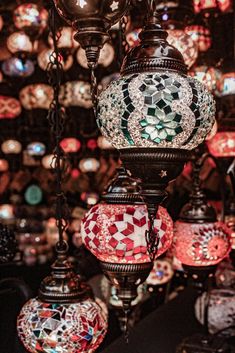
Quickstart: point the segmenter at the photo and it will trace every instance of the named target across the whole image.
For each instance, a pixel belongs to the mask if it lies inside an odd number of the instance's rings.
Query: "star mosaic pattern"
[[[29,352],[34,353],[91,353],[96,350],[103,340],[107,330],[107,315],[98,303],[89,299],[78,303],[70,304],[48,304],[34,298],[28,301],[24,306],[19,314],[17,324],[18,330],[18,334],[25,347]]]
[[[115,148],[120,149],[130,147],[148,147],[192,149],[202,143],[214,124],[215,118],[215,103],[213,97],[200,82],[190,77],[171,72],[164,73],[161,71],[154,73],[147,73],[130,75],[113,81],[101,94],[99,98],[97,122],[102,134],[110,141]]]
[[[174,252],[176,258],[186,265],[195,266],[209,266],[217,264],[227,256],[231,247],[231,231],[227,226],[220,222],[213,223],[195,224],[185,223],[178,220],[175,224],[175,236],[173,244]]]
[[[147,210],[145,205],[138,206],[120,205],[114,205],[100,204],[95,206],[88,212],[83,221],[81,227],[81,233],[85,246],[101,261],[115,263],[140,263],[151,262],[147,251],[145,233],[148,228],[148,217]],[[155,230],[159,237],[159,244],[157,254],[158,257],[167,250],[171,244],[173,236],[173,223],[165,208],[159,207],[157,215],[154,224]]]

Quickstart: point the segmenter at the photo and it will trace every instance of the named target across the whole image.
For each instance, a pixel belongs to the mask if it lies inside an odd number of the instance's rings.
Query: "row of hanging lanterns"
[[[109,38],[108,31],[124,14],[129,4],[127,0],[111,1],[105,0],[95,3],[91,1],[73,1],[53,0],[59,13],[76,32],[75,37],[85,51],[87,59],[87,65],[91,70],[91,91],[98,125],[102,133],[111,145],[119,150],[124,166],[131,171],[132,177],[121,169],[104,194],[101,203],[92,207],[83,220],[81,230],[84,244],[100,261],[103,271],[118,290],[119,297],[122,301],[126,316],[130,311],[131,302],[137,297],[137,287],[146,280],[153,267],[154,260],[169,248],[173,239],[173,223],[167,211],[160,205],[166,196],[166,185],[180,174],[186,161],[191,158],[191,151],[204,141],[215,123],[215,105],[213,97],[201,83],[192,77],[186,75],[187,69],[181,54],[176,48],[167,42],[167,32],[161,27],[156,9],[156,2],[149,0],[146,23],[140,35],[140,43],[129,51],[123,62],[121,76],[114,81],[97,97],[94,70],[98,63],[100,51]],[[18,319],[18,333],[26,348],[33,353],[55,349],[63,353],[68,352],[94,352],[103,340],[107,329],[107,314],[102,305],[92,298],[90,291],[73,272],[67,261],[66,253],[67,248],[62,235],[61,216],[57,216],[60,238],[57,248],[57,259],[52,268],[52,275],[46,278],[41,285],[38,298],[30,300],[23,308]],[[175,239],[173,245],[177,258],[186,266],[201,267],[215,265],[227,255],[230,249],[230,234],[226,227],[216,221],[214,212],[208,206],[204,207],[204,198],[196,182],[191,204],[183,210],[181,219],[176,225]],[[55,167],[60,168],[60,154],[57,150]],[[192,216],[195,210],[201,216],[196,220]],[[54,62],[58,65],[59,55]]]

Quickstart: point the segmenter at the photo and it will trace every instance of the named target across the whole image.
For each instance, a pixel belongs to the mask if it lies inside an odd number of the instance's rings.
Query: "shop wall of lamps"
[[[103,136],[119,151],[124,167],[131,172],[132,178],[121,169],[105,194],[101,203],[94,206],[84,218],[81,231],[85,245],[100,261],[104,272],[117,289],[127,316],[129,312],[131,303],[137,295],[137,286],[146,280],[153,266],[154,259],[169,248],[173,237],[173,229],[172,222],[167,212],[160,205],[167,195],[165,190],[169,182],[175,179],[181,172],[186,161],[191,158],[191,151],[204,141],[215,123],[215,103],[211,93],[198,81],[187,75],[187,68],[180,52],[167,42],[167,32],[161,27],[155,1],[151,0],[146,1],[148,8],[146,21],[140,36],[140,42],[128,52],[122,63],[121,77],[115,80],[97,97],[94,71],[98,63],[100,51],[109,38],[108,30],[123,17],[130,5],[129,0],[103,0],[96,2],[89,0],[53,0],[59,15],[76,31],[74,38],[86,52],[87,65],[91,70],[91,83],[97,123]],[[38,340],[34,337],[34,348],[29,344],[30,334],[23,317],[29,315],[30,310],[35,310],[40,317],[40,310],[46,310],[46,305],[33,302],[24,308],[21,315],[20,334],[22,340],[27,343],[27,348],[32,352],[38,352],[37,347]],[[67,314],[70,319],[64,325],[69,335],[73,336],[77,321],[76,308],[67,306]],[[76,342],[66,341],[69,352],[93,352],[101,342],[102,338],[97,338],[94,345],[85,344],[83,350],[77,350]],[[53,310],[52,306],[57,304],[48,304],[48,313]],[[24,337],[23,330],[26,330],[28,337]],[[58,311],[63,312],[60,304]],[[135,180],[140,178],[140,184]],[[102,336],[106,333],[102,330]]]

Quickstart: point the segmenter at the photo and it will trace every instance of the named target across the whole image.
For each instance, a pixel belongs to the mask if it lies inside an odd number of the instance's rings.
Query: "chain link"
[[[67,119],[65,109],[61,105],[59,101],[60,88],[63,70],[61,59],[57,44],[62,32],[56,29],[55,20],[55,11],[54,7],[50,10],[49,25],[52,36],[54,49],[49,58],[49,62],[47,68],[48,80],[53,89],[54,93],[53,99],[50,105],[47,118],[49,122],[52,133],[55,139],[55,146],[51,166],[56,176],[56,198],[55,213],[56,223],[59,233],[59,241],[56,248],[58,250],[64,251],[66,249],[65,242],[63,238],[63,235],[68,225],[69,217],[69,210],[66,197],[62,189],[62,185],[63,175],[65,174],[66,166],[66,159],[60,144],[61,138],[64,130],[66,119]]]

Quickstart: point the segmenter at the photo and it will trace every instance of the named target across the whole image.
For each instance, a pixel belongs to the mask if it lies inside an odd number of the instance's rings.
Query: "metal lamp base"
[[[101,262],[101,267],[104,273],[113,285],[118,288],[118,296],[122,301],[124,310],[130,311],[131,303],[137,296],[137,290],[138,286],[146,280],[149,274],[153,267],[153,263],[149,262],[150,263],[136,264],[118,264],[103,262]]]

